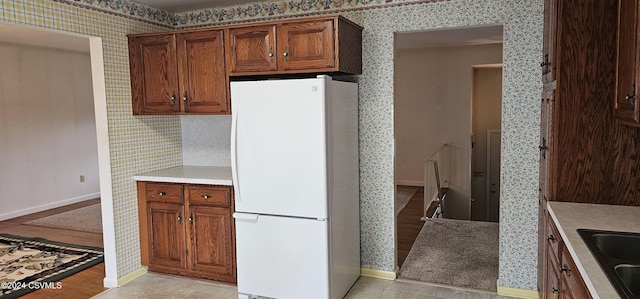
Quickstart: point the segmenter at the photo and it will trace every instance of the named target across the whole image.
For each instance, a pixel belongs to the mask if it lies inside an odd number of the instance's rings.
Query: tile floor
[[[121,287],[108,290],[92,298],[101,299],[178,298],[237,299],[237,290],[235,286],[203,280],[155,273],[148,273],[143,276]],[[360,277],[345,298],[350,299],[389,299],[393,298],[402,299],[446,299],[450,298],[479,299],[506,299],[510,297],[499,296],[495,293],[448,287],[420,282],[401,280],[394,281],[365,277]]]

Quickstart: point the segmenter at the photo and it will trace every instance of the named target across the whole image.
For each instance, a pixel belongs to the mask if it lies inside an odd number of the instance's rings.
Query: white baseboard
[[[396,183],[396,185],[410,186],[416,186],[420,187],[424,186],[424,182],[422,181],[403,180],[397,180]]]
[[[501,296],[505,296],[517,298],[532,299],[538,299],[539,295],[538,291],[534,290],[529,290],[513,288],[504,287],[498,286],[497,290],[497,294]]]
[[[6,213],[0,214],[0,221],[14,218],[30,214],[47,210],[71,204],[101,197],[99,192],[73,198],[52,202],[21,210],[15,211],[11,211]]]
[[[396,272],[392,271],[388,271],[378,270],[366,268],[361,268],[361,276],[384,279],[389,280],[396,280]]]
[[[118,279],[116,279],[105,277],[103,280],[103,286],[106,288],[113,288],[120,287],[142,276],[147,273],[148,273],[148,269],[144,266],[143,266],[137,270],[130,273]]]

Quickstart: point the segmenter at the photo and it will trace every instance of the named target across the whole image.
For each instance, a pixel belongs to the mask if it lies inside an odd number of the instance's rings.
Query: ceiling
[[[160,9],[170,12],[175,13],[206,8],[221,7],[231,6],[255,2],[259,2],[262,0],[134,0],[137,2],[141,3]]]

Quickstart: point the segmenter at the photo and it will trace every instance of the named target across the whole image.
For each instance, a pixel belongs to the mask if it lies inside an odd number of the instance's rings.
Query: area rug
[[[0,233],[0,288],[1,292],[0,299],[16,298],[38,289],[60,289],[64,287],[59,280],[102,262],[104,258],[102,248],[91,247],[55,242],[39,238],[28,238]]]
[[[496,292],[496,284],[498,277],[498,223],[447,219],[429,219],[425,223],[400,270],[399,277],[409,279],[440,284]]]
[[[47,227],[95,233],[102,233],[101,210],[100,203],[72,210],[33,220],[23,223],[29,225]]]
[[[397,189],[397,194],[395,202],[395,212],[397,216],[406,206],[415,193],[418,191],[418,187],[402,186],[398,186]]]

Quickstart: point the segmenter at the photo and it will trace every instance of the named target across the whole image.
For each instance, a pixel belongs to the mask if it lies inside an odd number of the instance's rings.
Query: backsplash
[[[210,166],[231,166],[230,147],[231,121],[231,116],[227,115],[211,115],[191,116],[181,116],[182,144],[182,151],[183,165]]]

